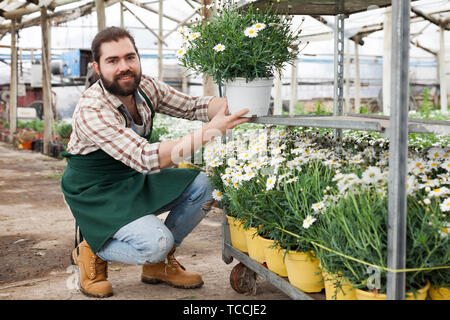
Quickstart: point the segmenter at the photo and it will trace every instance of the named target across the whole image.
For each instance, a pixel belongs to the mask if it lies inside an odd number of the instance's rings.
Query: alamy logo
[[[381,287],[381,282],[380,269],[376,267],[370,266],[367,269],[367,273],[370,275],[368,279],[366,284],[368,289],[371,290],[380,289]]]
[[[79,270],[77,266],[73,265],[70,266],[66,268],[66,273],[72,274],[67,278],[66,283],[66,288],[70,290],[78,290],[80,289],[79,278]]]

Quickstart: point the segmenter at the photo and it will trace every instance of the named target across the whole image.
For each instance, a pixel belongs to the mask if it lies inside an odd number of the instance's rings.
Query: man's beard
[[[113,81],[109,81],[105,79],[100,70],[100,77],[104,86],[106,90],[115,95],[122,96],[128,96],[134,93],[138,87],[140,83],[142,74],[140,70],[138,75],[132,71],[127,71],[118,75],[114,77]],[[132,83],[125,83],[121,86],[118,81],[119,78],[128,75],[132,76],[134,80]]]

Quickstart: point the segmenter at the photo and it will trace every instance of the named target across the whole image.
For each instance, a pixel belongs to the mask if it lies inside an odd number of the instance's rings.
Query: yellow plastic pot
[[[357,300],[387,300],[387,295],[383,294],[356,289],[355,292]],[[427,296],[428,291],[430,287],[430,283],[428,281],[427,284],[422,288],[417,291],[416,295],[415,297],[413,292],[407,292],[405,295],[405,300],[425,300]]]
[[[231,239],[231,243],[233,247],[243,252],[248,252],[247,245],[247,241],[245,233],[243,228],[242,227],[242,221],[233,217],[231,217],[227,215],[227,220],[228,220]]]
[[[322,274],[317,257],[311,252],[309,254],[305,252],[289,251],[286,257],[286,266],[289,282],[301,291],[310,293],[319,292],[324,288],[324,284]]]
[[[287,272],[285,263],[283,258],[285,250],[279,247],[271,248],[274,244],[274,240],[268,239],[262,237],[258,237],[263,247],[265,259],[265,261],[269,270],[283,277],[287,277]]]
[[[257,229],[255,228],[250,228],[246,230],[245,231],[246,239],[247,243],[247,247],[249,256],[254,260],[262,264],[263,263],[265,262],[265,256],[263,246],[261,245],[261,241],[259,240],[260,236],[257,233]]]
[[[429,290],[429,295],[432,300],[450,300],[450,288],[446,287],[441,287],[431,286],[431,288]]]
[[[329,275],[326,271],[322,269],[322,273],[324,281],[326,300],[357,300],[355,290],[352,286],[350,282],[346,279],[339,275]]]

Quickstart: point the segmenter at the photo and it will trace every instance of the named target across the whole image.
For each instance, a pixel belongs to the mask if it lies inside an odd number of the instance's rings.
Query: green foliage
[[[64,121],[60,121],[54,124],[54,129],[57,135],[63,139],[68,139],[70,136],[72,132],[72,126],[70,123],[62,122]]]
[[[151,138],[149,140],[150,144],[151,143],[161,142],[161,137],[169,133],[169,130],[165,127],[153,127]]]
[[[273,76],[275,70],[281,70],[285,62],[289,63],[296,57],[296,53],[291,50],[291,46],[298,40],[298,34],[294,34],[290,29],[291,25],[291,17],[280,16],[270,7],[265,10],[256,9],[251,5],[244,11],[235,8],[219,9],[216,15],[208,20],[201,20],[184,34],[189,40],[185,42],[184,48],[179,53],[180,61],[185,67],[194,71],[210,75],[218,85],[233,80],[238,77],[244,78],[250,81],[256,78],[268,78]],[[257,33],[257,37],[249,37],[245,35],[246,29],[258,23],[264,26]],[[225,47],[223,51],[213,50],[219,43]],[[195,40],[191,36],[195,34]]]

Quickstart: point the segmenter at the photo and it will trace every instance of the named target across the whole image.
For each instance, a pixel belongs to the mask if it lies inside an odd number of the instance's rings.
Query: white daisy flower
[[[447,238],[449,233],[450,223],[445,223],[442,229],[438,231],[442,239],[443,238]]]
[[[223,195],[220,190],[215,189],[214,191],[213,189],[212,195],[213,199],[218,201],[222,200],[223,196]]]
[[[441,148],[433,147],[428,151],[427,155],[430,160],[438,160],[442,158],[444,154],[444,152]]]
[[[194,40],[200,37],[201,33],[200,35],[200,32],[196,32],[191,34],[190,34],[189,38],[190,40]]]
[[[256,23],[251,27],[258,31],[262,30],[266,28],[266,25],[263,23]]]
[[[244,32],[245,36],[246,36],[250,38],[254,38],[258,36],[258,30],[253,27],[248,27]]]
[[[430,205],[431,204],[431,200],[429,198],[425,198],[423,202],[427,205]]]
[[[267,179],[266,186],[266,190],[271,190],[273,189],[276,182],[276,176],[271,176]]]
[[[212,49],[215,50],[216,52],[220,52],[225,50],[226,48],[224,45],[219,43],[220,44],[218,44]]]
[[[439,197],[444,195],[444,196],[449,194],[450,192],[450,190],[446,187],[442,187],[440,188],[436,188],[432,190],[429,194],[430,197]]]
[[[312,205],[312,209],[316,212],[317,212],[324,208],[324,203],[322,202],[318,202],[320,203],[316,203]]]
[[[186,53],[186,50],[183,48],[182,48],[178,50],[177,49],[176,56],[178,59],[183,58]]]
[[[304,221],[303,222],[303,228],[308,229],[316,220],[317,219],[312,216],[308,215]]]
[[[446,160],[448,161],[446,161],[440,165],[440,167],[448,171],[449,173],[450,171],[450,161]]]
[[[445,199],[440,205],[440,208],[442,212],[449,212],[450,210],[450,198]]]
[[[361,181],[364,183],[369,184],[374,184],[380,181],[381,177],[382,177],[381,173],[381,169],[378,167],[369,166],[368,169],[363,172]]]

